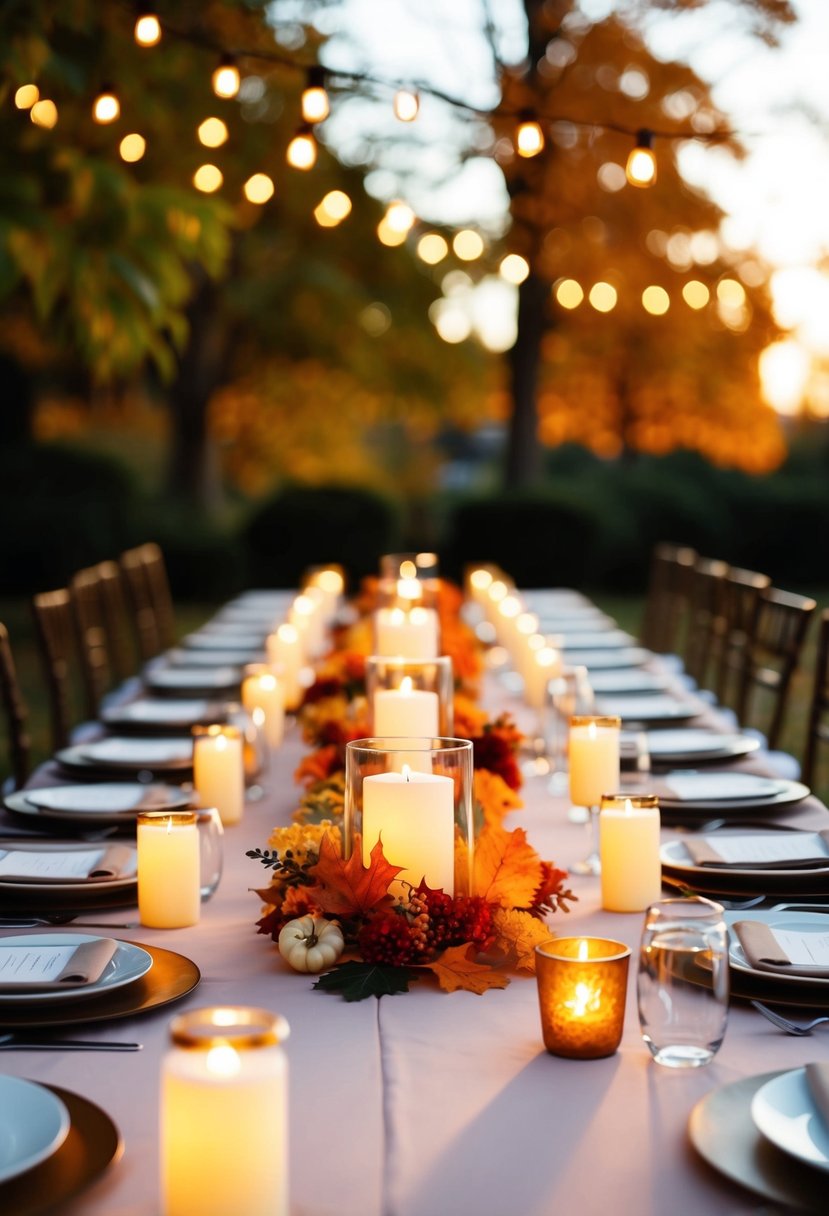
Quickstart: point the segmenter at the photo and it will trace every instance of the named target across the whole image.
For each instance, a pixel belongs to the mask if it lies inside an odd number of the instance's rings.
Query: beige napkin
[[[790,848],[792,840],[802,847],[803,855],[774,858],[759,860],[747,852],[744,858],[739,855],[739,838],[729,836],[730,858],[723,857],[717,847],[722,838],[716,836],[688,837],[682,843],[694,863],[701,866],[734,867],[756,869],[804,869],[829,867],[829,830],[820,832],[789,832],[773,835],[769,833],[761,838],[767,851],[772,852],[776,844],[780,848]],[[809,856],[805,854],[821,851],[822,856]],[[756,841],[757,837],[745,836],[745,841]]]
[[[106,848],[92,868],[87,872],[86,879],[91,882],[111,881],[122,876],[135,876],[135,850],[126,845],[115,844]],[[84,881],[83,877],[68,875],[38,875],[25,872],[18,874],[9,871],[3,874],[2,881],[37,884],[44,883],[51,885]],[[13,856],[15,850],[10,850]]]
[[[828,1132],[829,1130],[829,1062],[822,1062],[818,1063],[808,1063],[805,1067],[805,1077],[810,1094]]]
[[[57,950],[56,946],[39,946],[35,936],[28,943],[5,946],[0,941],[0,993],[46,992],[91,985],[99,979],[115,954],[118,944],[116,940],[109,938],[99,938],[79,944],[63,963],[49,968],[44,961]]]
[[[758,921],[745,920],[734,923],[733,928],[742,946],[749,964],[753,969],[795,976],[817,977],[829,979],[829,964],[819,966],[793,963],[770,927]],[[829,930],[829,917],[827,927]]]

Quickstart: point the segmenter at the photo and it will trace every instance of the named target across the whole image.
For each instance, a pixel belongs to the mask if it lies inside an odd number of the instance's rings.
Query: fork
[[[750,1004],[777,1028],[791,1035],[801,1037],[810,1035],[817,1025],[829,1022],[829,1016],[819,1016],[805,1023],[794,1022],[766,1006],[761,1002],[752,1000]]]
[[[46,916],[0,916],[0,928],[30,928],[46,926],[61,926],[67,924],[80,927],[90,927],[116,929],[132,929],[138,927],[137,923],[96,922],[92,921],[77,920],[74,914],[56,914]]]
[[[15,1033],[1,1033],[0,1038],[0,1051],[4,1050],[105,1051],[141,1051],[144,1045],[140,1043],[100,1040],[95,1040],[34,1038],[21,1036]]]

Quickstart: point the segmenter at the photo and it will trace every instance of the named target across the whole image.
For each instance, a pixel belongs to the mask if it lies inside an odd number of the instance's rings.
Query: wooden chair
[[[52,744],[54,751],[69,745],[72,726],[79,716],[76,710],[78,695],[74,677],[78,664],[76,638],[71,596],[67,587],[37,594],[31,601],[41,662],[47,689],[50,713]]]
[[[688,633],[685,654],[685,668],[700,687],[706,687],[712,651],[716,644],[715,639],[721,627],[719,623],[722,609],[722,585],[730,570],[727,562],[699,557],[694,566],[691,578]]]
[[[649,580],[641,631],[642,644],[659,653],[672,653],[678,649],[678,642],[688,609],[691,579],[697,555],[692,548],[664,542],[657,545],[652,553]]]
[[[143,564],[150,599],[155,615],[157,632],[161,648],[171,648],[176,642],[175,613],[165,561],[160,547],[152,541],[140,546],[141,560]]]
[[[108,560],[97,565],[103,622],[107,648],[113,679],[122,683],[135,673],[139,662],[121,568],[116,561]]]
[[[20,687],[8,633],[5,625],[0,622],[0,692],[6,717],[11,778],[6,787],[18,789],[23,787],[29,775],[30,767],[31,744],[28,732],[28,711]]]
[[[118,559],[133,627],[138,653],[141,660],[146,662],[160,653],[162,646],[158,623],[148,581],[143,552],[143,545],[123,552]]]
[[[762,592],[754,638],[749,643],[741,679],[736,710],[742,725],[759,726],[765,732],[769,749],[776,748],[780,738],[789,691],[797,667],[810,620],[816,608],[816,600],[771,588]],[[756,710],[758,693],[765,693],[767,725],[760,724]]]
[[[802,779],[809,787],[814,784],[817,771],[818,745],[829,744],[829,609],[825,609],[821,614],[813,690],[808,720],[806,744],[802,768]]]
[[[69,588],[78,643],[78,652],[85,696],[85,711],[90,719],[97,718],[102,700],[113,684],[113,673],[108,644],[99,566],[92,566],[79,571],[71,578]]]
[[[732,704],[740,687],[749,647],[756,632],[762,593],[771,586],[771,579],[763,574],[733,567],[720,585],[713,629],[713,659],[716,675],[715,691],[719,702],[724,705]]]

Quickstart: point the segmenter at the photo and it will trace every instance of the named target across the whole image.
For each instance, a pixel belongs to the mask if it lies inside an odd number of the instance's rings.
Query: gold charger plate
[[[48,1089],[63,1101],[70,1115],[70,1128],[65,1140],[52,1156],[33,1168],[0,1186],[0,1210],[4,1216],[39,1216],[76,1195],[101,1175],[122,1156],[124,1146],[119,1130],[107,1113],[86,1098],[56,1086],[46,1085]]]
[[[143,977],[111,993],[72,1002],[71,1006],[51,1007],[47,1005],[6,1007],[0,1011],[0,1025],[4,1029],[44,1027],[59,1027],[113,1020],[138,1015],[173,1002],[190,993],[200,983],[201,973],[196,964],[184,956],[158,947],[139,943],[132,943],[147,951],[152,957],[153,965]]]
[[[711,1091],[693,1107],[689,1120],[689,1136],[696,1151],[720,1173],[756,1194],[784,1205],[789,1210],[826,1214],[826,1174],[795,1161],[764,1138],[754,1124],[750,1111],[752,1097],[764,1084],[788,1070],[780,1070],[725,1085]]]

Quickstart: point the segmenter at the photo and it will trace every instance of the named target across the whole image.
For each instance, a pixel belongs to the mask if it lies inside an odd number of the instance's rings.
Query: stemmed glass
[[[569,785],[571,802],[575,805],[588,808],[589,816],[590,849],[586,857],[572,867],[577,874],[600,875],[600,863],[598,833],[598,815],[602,794],[617,790],[620,783],[620,740],[621,718],[613,716],[574,715],[570,720],[569,741]]]
[[[548,682],[544,719],[544,730],[550,762],[553,771],[549,785],[550,792],[556,795],[567,795],[569,787],[568,732],[571,717],[588,715],[594,712],[595,699],[588,675],[588,669],[583,666],[565,666],[558,675]],[[581,807],[571,807],[569,814],[571,821],[586,822],[586,815]]]

